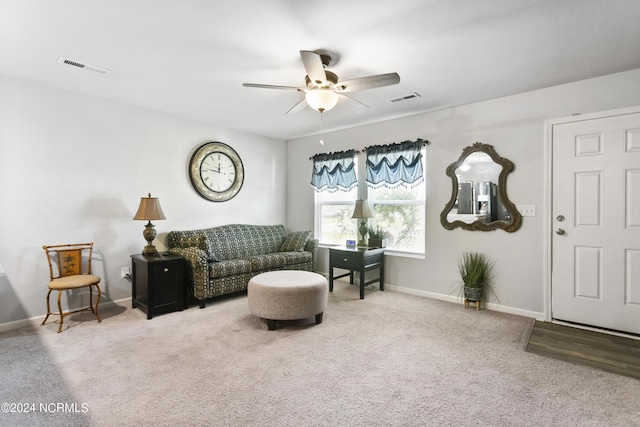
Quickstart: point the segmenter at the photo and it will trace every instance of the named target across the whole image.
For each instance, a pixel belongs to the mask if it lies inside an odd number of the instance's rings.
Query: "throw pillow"
[[[181,236],[178,240],[178,245],[182,248],[195,247],[204,251],[207,255],[208,261],[217,261],[215,254],[212,250],[210,243],[207,237],[202,235],[196,236]]]
[[[282,252],[300,252],[304,251],[305,246],[311,234],[311,231],[299,231],[288,233],[281,245],[279,251]]]
[[[200,249],[205,249],[204,245],[205,237],[203,236],[180,236],[177,240],[178,246],[181,248],[196,247]]]
[[[207,235],[204,240],[204,249],[207,254],[208,260],[210,262],[216,262],[220,261],[217,256],[213,249],[213,245],[211,241],[209,236]]]

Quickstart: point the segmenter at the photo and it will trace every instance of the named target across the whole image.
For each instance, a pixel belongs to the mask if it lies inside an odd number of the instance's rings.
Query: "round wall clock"
[[[189,173],[191,182],[196,191],[204,198],[211,201],[219,202],[226,201],[234,197],[240,190],[243,184],[244,178],[244,170],[242,162],[236,151],[226,144],[218,142],[210,142],[203,145],[196,150],[191,159],[189,166]]]

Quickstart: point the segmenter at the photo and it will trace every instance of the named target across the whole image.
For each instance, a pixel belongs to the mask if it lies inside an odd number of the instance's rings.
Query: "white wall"
[[[121,278],[121,268],[130,264],[130,254],[139,253],[146,243],[142,236],[145,222],[132,220],[141,197],[150,193],[159,198],[167,220],[154,222],[159,235],[155,243],[159,250],[165,249],[167,231],[207,227],[230,223],[285,224],[286,142],[72,93],[0,75],[0,276],[0,324],[44,314],[48,269],[42,245],[95,241],[94,269],[101,277],[105,301],[131,297],[131,283]],[[192,153],[199,145],[210,141],[226,142],[237,151],[245,165],[245,182],[238,195],[226,203],[215,203],[204,200],[192,189],[186,168]]]
[[[424,259],[386,257],[386,283],[409,292],[444,298],[456,295],[457,259],[463,251],[483,251],[496,262],[496,289],[501,309],[542,318],[545,308],[543,260],[544,215],[545,211],[545,119],[632,106],[640,103],[640,69],[627,72],[573,83],[522,94],[360,127],[324,135],[325,146],[320,145],[317,136],[288,141],[288,187],[287,198],[288,226],[294,229],[313,229],[313,193],[308,184],[311,174],[311,162],[307,159],[314,154],[397,142],[422,138],[432,142],[426,149],[427,206],[426,211],[426,243]],[[499,230],[488,232],[457,230],[448,231],[440,225],[439,215],[450,197],[451,182],[445,173],[446,167],[460,156],[462,149],[477,141],[493,145],[498,154],[514,162],[516,170],[507,178],[508,195],[515,204],[533,204],[537,206],[537,217],[524,217],[522,227],[512,234]],[[321,269],[328,271],[327,252],[321,254]],[[332,114],[339,114],[339,108],[326,113],[325,123],[330,122]],[[365,155],[360,153],[360,163],[364,163]]]

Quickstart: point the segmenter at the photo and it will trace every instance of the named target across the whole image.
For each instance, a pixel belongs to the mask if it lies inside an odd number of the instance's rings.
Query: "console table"
[[[370,248],[341,246],[329,248],[330,255],[329,272],[329,291],[333,292],[333,280],[346,276],[350,276],[350,284],[354,284],[354,272],[358,270],[360,277],[359,281],[360,291],[360,299],[364,299],[364,286],[375,282],[379,282],[380,290],[384,292],[384,248]],[[379,267],[379,277],[365,282],[365,272]],[[335,277],[332,269],[337,268],[349,270],[349,272]]]

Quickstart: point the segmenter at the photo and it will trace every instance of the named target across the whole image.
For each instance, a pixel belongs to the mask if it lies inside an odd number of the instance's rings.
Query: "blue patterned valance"
[[[366,182],[368,186],[373,188],[386,187],[392,188],[404,185],[418,184],[424,179],[423,173],[421,148],[426,142],[421,139],[414,141],[407,141],[395,144],[371,146],[366,148],[367,161],[366,162]]]
[[[317,154],[312,158],[313,162],[313,170],[310,185],[317,191],[327,191],[332,192],[340,190],[344,191],[348,191],[357,185],[357,182],[354,159],[355,155],[355,150],[349,150],[340,152],[324,154]]]

